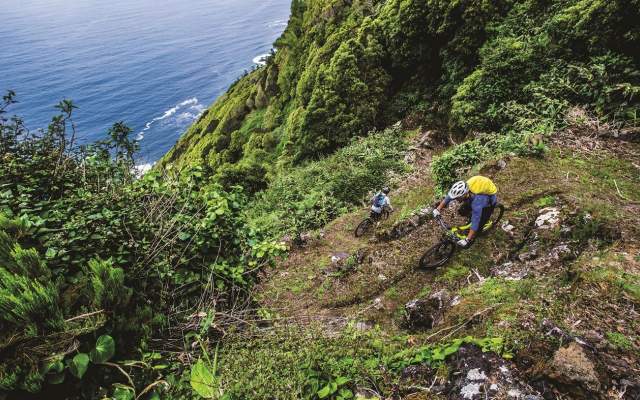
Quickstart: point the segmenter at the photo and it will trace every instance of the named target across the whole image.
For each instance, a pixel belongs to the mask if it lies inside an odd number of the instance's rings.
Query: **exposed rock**
[[[560,219],[560,211],[555,207],[547,207],[539,211],[539,215],[535,222],[535,226],[540,229],[552,229],[559,225]]]
[[[444,142],[443,141],[442,135],[439,134],[438,131],[430,130],[421,134],[419,138],[416,141],[416,145],[421,148],[428,149],[433,149],[436,144]]]
[[[333,253],[331,256],[331,261],[334,266],[341,266],[344,262],[349,256],[349,254],[344,252],[336,252],[338,253]]]
[[[490,352],[484,353],[477,346],[469,345],[463,345],[458,351],[447,363],[451,372],[451,381],[447,391],[447,399],[464,400],[501,399],[508,399],[521,400],[531,395],[533,399],[540,398],[539,393],[518,379],[518,371],[513,362],[505,360],[498,355]]]
[[[414,213],[406,219],[397,222],[389,229],[381,232],[377,232],[376,235],[378,240],[395,240],[405,236],[426,223],[431,219],[431,208],[424,208]]]
[[[361,321],[360,321],[356,323],[355,322],[354,328],[358,331],[366,331],[371,329],[371,325],[365,322]]]
[[[513,236],[515,233],[515,226],[511,224],[510,224],[508,220],[505,220],[501,225],[501,229],[505,232],[511,236]]]
[[[384,305],[382,300],[379,296],[378,298],[374,299],[373,303],[373,307],[377,310],[380,310],[384,308]]]
[[[554,355],[549,367],[548,375],[551,380],[558,384],[560,388],[575,395],[585,398],[590,398],[588,393],[596,393],[600,391],[602,387],[594,363],[590,360],[582,346],[572,341],[567,347],[560,348]]]
[[[405,305],[405,321],[407,326],[412,329],[429,329],[441,322],[444,316],[444,312],[450,303],[450,294],[445,290],[441,290],[431,295],[426,299],[416,299],[412,300]]]
[[[518,254],[518,259],[522,262],[529,261],[527,260],[532,260],[538,257],[538,253],[536,249],[526,252]]]
[[[521,264],[517,264],[513,262],[507,262],[500,265],[497,265],[491,268],[491,275],[496,276],[502,277],[508,280],[520,280],[527,276],[530,271]]]

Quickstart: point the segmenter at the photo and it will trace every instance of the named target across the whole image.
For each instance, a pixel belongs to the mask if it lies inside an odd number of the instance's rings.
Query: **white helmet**
[[[456,199],[463,196],[469,192],[468,184],[464,181],[458,181],[452,186],[448,194],[451,199]]]

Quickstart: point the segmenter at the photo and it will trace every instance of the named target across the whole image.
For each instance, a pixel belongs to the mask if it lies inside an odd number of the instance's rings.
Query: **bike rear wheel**
[[[453,254],[455,250],[455,244],[448,240],[443,240],[426,251],[421,258],[419,264],[420,268],[425,269],[434,269],[439,267],[443,265],[450,259]]]
[[[504,213],[505,209],[503,205],[502,204],[498,204],[495,208],[494,213],[490,219],[488,223],[489,224],[490,224],[488,227],[483,229],[483,232],[488,232],[493,230],[499,223]]]
[[[370,218],[365,218],[357,227],[355,231],[355,237],[359,237],[365,234],[369,229],[372,226],[373,222]]]

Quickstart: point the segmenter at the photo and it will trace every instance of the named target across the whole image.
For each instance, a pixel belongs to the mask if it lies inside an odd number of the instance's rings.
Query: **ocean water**
[[[63,99],[72,99],[78,107],[74,115],[81,141],[91,142],[105,137],[107,129],[116,121],[124,121],[133,129],[141,145],[138,164],[152,163],[163,155],[205,108],[245,71],[260,63],[260,56],[269,52],[275,40],[285,28],[289,14],[290,0],[0,0],[0,90],[3,94],[8,89],[16,91],[19,102],[9,110],[23,117],[28,128],[32,130],[45,127],[56,112],[53,106]]]

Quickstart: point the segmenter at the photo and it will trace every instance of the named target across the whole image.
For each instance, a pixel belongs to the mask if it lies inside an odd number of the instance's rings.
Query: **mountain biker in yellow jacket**
[[[458,241],[458,245],[465,247],[469,246],[477,235],[489,220],[497,204],[497,187],[489,178],[477,175],[466,181],[457,181],[451,188],[447,195],[433,211],[433,216],[436,217],[440,215],[441,210],[447,207],[452,200],[458,200],[463,202],[458,211],[459,214],[470,218],[470,228],[466,238]]]

